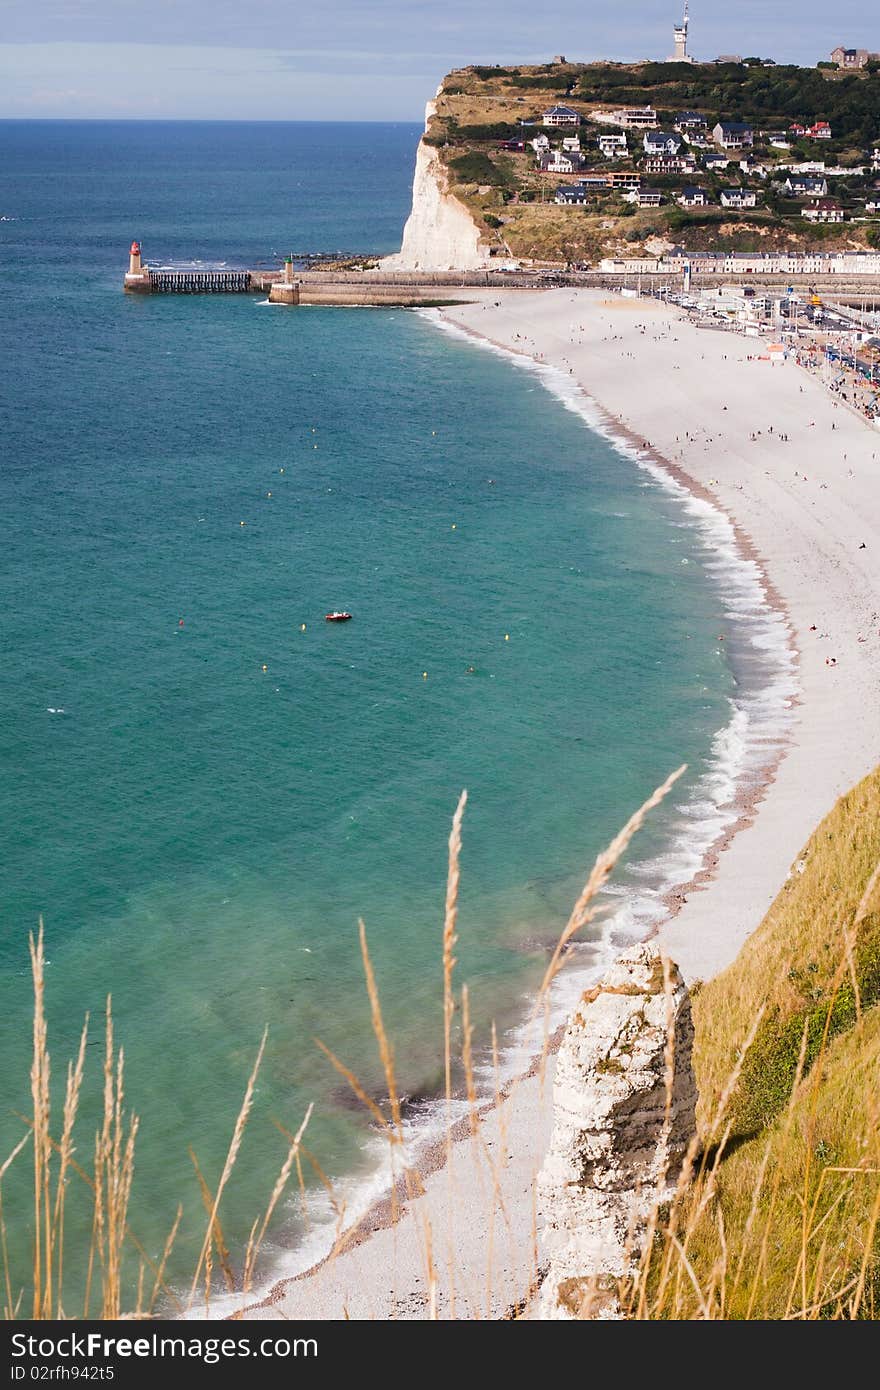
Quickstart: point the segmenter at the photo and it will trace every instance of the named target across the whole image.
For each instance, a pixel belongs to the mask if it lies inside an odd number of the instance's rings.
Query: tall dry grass
[[[876,1317],[880,1278],[880,1103],[876,1085],[880,1070],[880,954],[880,771],[847,796],[814,836],[797,871],[736,965],[695,994],[696,1066],[701,1094],[699,1125],[671,1197],[654,1203],[639,1250],[633,1245],[632,1274],[616,1290],[624,1316],[631,1319],[862,1319]],[[308,1209],[303,1158],[330,1194],[336,1213],[335,1260],[353,1239],[344,1202],[303,1140],[313,1107],[293,1134],[279,1123],[287,1148],[276,1182],[239,1258],[232,1258],[219,1214],[250,1115],[266,1039],[264,1034],[248,1079],[216,1190],[211,1188],[192,1153],[207,1218],[198,1258],[185,1294],[168,1286],[167,1271],[182,1217],[179,1207],[158,1260],[148,1256],[129,1222],[138,1121],[125,1107],[123,1050],[116,1048],[110,999],[105,1014],[101,1114],[90,1169],[78,1160],[74,1134],[82,1093],[89,1020],[85,1020],[76,1057],[68,1064],[59,1136],[53,1138],[43,922],[30,942],[34,1003],[31,1115],[21,1140],[0,1167],[0,1253],[4,1318],[154,1316],[155,1310],[210,1313],[219,1284],[246,1300],[252,1292],[261,1248],[295,1172],[303,1209]],[[531,1225],[533,1257],[515,1316],[528,1315],[539,1282],[536,1211],[508,1211],[503,1194],[507,1123],[518,1085],[501,1092],[496,1031],[491,1044],[500,1145],[487,1145],[475,1075],[475,1048],[467,985],[454,986],[464,794],[452,820],[445,908],[437,953],[442,983],[445,1096],[449,1107],[455,1097],[454,1072],[460,1066],[469,1142],[485,1173],[485,1285],[480,1302],[467,1295],[468,1316],[499,1316],[493,1278],[500,1233],[514,1221]],[[363,922],[359,939],[374,1036],[385,1079],[386,1101],[371,1097],[353,1069],[316,1040],[389,1144],[393,1216],[425,1190],[407,1148],[393,1046],[387,1032]],[[548,997],[570,941],[598,912],[597,896],[644,820],[682,773],[680,768],[649,798],[597,860],[550,957],[534,1007],[533,1020],[543,1021],[543,1059],[548,1044]],[[443,1243],[424,1212],[415,1220],[423,1270],[426,1317],[457,1316],[454,1230],[446,1232],[446,1260],[437,1258]],[[27,1273],[11,1268],[2,1181],[13,1163],[22,1163],[29,1144],[33,1166],[32,1265]],[[64,1295],[66,1190],[73,1179],[87,1187],[93,1209],[82,1307],[68,1307]],[[666,1062],[667,1114],[675,1078],[671,1024]],[[595,1316],[595,1300],[587,1291],[580,1313]],[[456,1198],[452,1164],[447,1164],[452,1204]]]
[[[59,1140],[52,1135],[51,1065],[45,1007],[45,955],[43,921],[29,939],[34,1001],[33,1046],[30,1078],[33,1113],[25,1119],[25,1133],[0,1167],[0,1260],[2,1264],[3,1318],[12,1320],[25,1314],[34,1319],[149,1317],[158,1306],[182,1313],[192,1307],[200,1290],[209,1311],[215,1260],[231,1284],[235,1284],[219,1218],[220,1202],[239,1153],[265,1045],[264,1034],[236,1121],[218,1188],[212,1195],[193,1158],[206,1201],[207,1226],[187,1299],[168,1284],[166,1274],[183,1212],[179,1206],[158,1260],[152,1259],[128,1223],[139,1118],[125,1109],[124,1051],[115,1047],[111,1001],[108,996],[105,1014],[101,1120],[95,1136],[91,1172],[75,1157],[74,1130],[81,1100],[89,1022],[86,1015],[76,1059],[68,1064]],[[33,1170],[32,1261],[29,1272],[14,1270],[10,1259],[7,1219],[2,1192],[3,1179],[15,1161],[19,1161],[30,1144]],[[84,1185],[91,1198],[91,1233],[86,1257],[85,1289],[81,1308],[69,1307],[64,1294],[65,1221],[68,1186],[73,1177]],[[254,1223],[243,1261],[242,1289],[249,1290],[262,1243],[300,1153],[302,1137],[311,1114],[310,1106],[295,1136],[288,1136],[289,1148],[263,1217]],[[125,1307],[126,1291],[134,1287],[133,1300]]]

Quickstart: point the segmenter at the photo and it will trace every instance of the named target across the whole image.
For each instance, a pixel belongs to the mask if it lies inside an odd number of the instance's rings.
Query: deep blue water
[[[373,1087],[380,1085],[357,946],[357,917],[364,916],[404,1089],[433,1093],[442,1072],[440,940],[449,816],[468,787],[458,956],[484,1047],[491,1018],[513,1021],[595,854],[671,768],[688,760],[691,786],[707,769],[712,737],[728,720],[733,677],[715,638],[724,602],[704,569],[705,544],[678,504],[520,367],[442,334],[424,317],[402,311],[272,309],[254,297],[137,299],[120,292],[130,239],[138,236],[148,257],[274,263],[286,250],[387,253],[400,243],[418,131],[414,126],[269,124],[0,122],[0,290],[4,325],[0,718],[3,879],[0,889],[0,1136],[8,1149],[28,1108],[29,996],[26,935],[45,916],[53,1073],[60,1078],[87,1009],[94,1032],[108,991],[126,1056],[127,1099],[142,1118],[131,1225],[157,1250],[180,1199],[186,1212],[173,1272],[180,1277],[200,1240],[199,1199],[186,1146],[215,1183],[263,1026],[271,1031],[254,1113],[223,1213],[230,1243],[242,1242],[286,1152],[273,1120],[295,1129],[309,1100],[317,1104],[308,1142],[336,1178],[366,1166],[365,1123],[312,1039],[319,1035]],[[14,1217],[14,1171],[3,1192],[15,1259],[26,1262],[26,1216]],[[672,830],[661,813],[639,852],[661,854]],[[72,1289],[81,1275],[84,1240],[74,1224],[67,1259]],[[96,1111],[87,1098],[80,1142],[87,1162]],[[348,625],[326,625],[324,612],[343,605],[356,615]],[[88,1095],[98,1092],[98,1044],[89,1050]],[[286,1209],[284,1239],[295,1238],[298,1216]]]

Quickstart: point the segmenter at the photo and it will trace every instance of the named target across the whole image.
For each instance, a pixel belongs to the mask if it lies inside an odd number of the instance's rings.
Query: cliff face
[[[487,251],[480,243],[480,232],[466,207],[447,191],[446,175],[436,149],[420,141],[418,148],[413,186],[412,210],[404,229],[401,253],[385,259],[384,264],[387,269],[422,271],[480,269],[487,263]],[[426,112],[426,129],[435,109],[435,103],[429,101]]]
[[[554,1128],[549,1151],[538,1180],[539,1201],[545,1221],[543,1243],[550,1267],[542,1288],[539,1316],[552,1319],[619,1316],[614,1281],[631,1270],[640,1252],[640,1240],[649,1211],[674,1185],[695,1126],[696,1087],[691,1062],[693,1031],[688,991],[676,967],[672,964],[666,989],[662,961],[656,946],[643,943],[624,952],[597,988],[587,992],[570,1020],[558,1057],[554,1087]],[[671,1096],[667,1096],[667,1052],[670,1038],[674,1074]]]

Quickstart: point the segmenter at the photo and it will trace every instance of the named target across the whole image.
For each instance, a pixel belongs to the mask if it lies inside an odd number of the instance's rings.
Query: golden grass
[[[761,925],[745,943],[735,963],[697,992],[693,1007],[696,1038],[694,1061],[701,1096],[700,1115],[702,1122],[735,1063],[749,1024],[759,1007],[765,1007],[766,1019],[733,1107],[734,1133],[743,1133],[780,1110],[789,1096],[804,1020],[821,1038],[825,1010],[839,976],[847,931],[855,929],[852,943],[862,991],[871,1000],[880,986],[880,894],[875,883],[857,924],[855,918],[880,857],[880,768],[846,794],[814,833]],[[836,994],[838,1009],[850,999],[855,1009],[852,983],[840,979]]]
[[[644,1258],[628,1302],[630,1316],[658,1318],[793,1319],[859,1319],[876,1317],[880,1280],[880,1095],[880,821],[880,773],[877,769],[842,799],[813,835],[769,913],[729,969],[698,991],[693,1002],[695,1030],[694,1063],[699,1089],[698,1129],[684,1176]]]
[[[662,1211],[654,1241],[642,1265],[631,1298],[630,1315],[655,1319],[859,1319],[876,1317],[880,1273],[877,1228],[880,1211],[880,1143],[876,1083],[880,1070],[880,1008],[874,1007],[852,1030],[831,1042],[811,1076],[799,1077],[784,1114],[764,1133],[728,1151],[729,1124],[716,1153],[705,1154],[696,1178],[680,1187],[669,1209]]]
[[[699,1124],[671,1199],[654,1205],[642,1256],[616,1293],[628,1319],[875,1318],[880,1287],[880,1097],[880,768],[845,796],[812,837],[780,896],[733,966],[694,994],[695,1068],[700,1089]],[[75,1158],[74,1130],[82,1090],[88,1019],[68,1071],[58,1139],[53,1139],[42,925],[30,944],[34,994],[32,1114],[21,1140],[0,1167],[0,1250],[4,1317],[70,1317],[64,1303],[65,1193],[73,1176],[85,1183],[93,1198],[83,1316],[125,1317],[125,1290],[135,1288],[133,1313],[151,1317],[160,1299],[176,1303],[165,1276],[182,1215],[179,1208],[158,1261],[148,1257],[128,1221],[138,1123],[125,1109],[123,1051],[115,1048],[111,1001],[106,1006],[102,1106],[91,1174]],[[454,987],[464,794],[452,822],[445,908],[437,952],[443,991],[445,1091],[451,1105],[456,1015],[471,1139],[487,1171],[485,1316],[492,1316],[496,1211],[504,1223],[531,1220],[535,1250],[529,1297],[538,1285],[535,1215],[504,1210],[500,1179],[506,1145],[495,1030],[492,1039],[501,1144],[493,1155],[483,1137],[474,1072],[474,1046],[467,986]],[[263,1213],[254,1221],[237,1277],[220,1221],[221,1201],[238,1158],[266,1042],[265,1033],[248,1079],[217,1188],[212,1190],[192,1154],[206,1212],[206,1228],[185,1305],[211,1307],[217,1266],[228,1290],[252,1290],[258,1256],[295,1168],[304,1204],[303,1154],[331,1195],[338,1218],[334,1256],[350,1242],[343,1203],[303,1139],[312,1106],[294,1134],[278,1125],[286,1141],[285,1157]],[[318,1043],[389,1142],[393,1172],[401,1176],[407,1202],[424,1190],[407,1157],[393,1049],[387,1034],[363,922],[358,935],[373,1028],[387,1088],[387,1106],[372,1099],[351,1068]],[[596,915],[595,899],[635,834],[684,769],[679,769],[649,798],[597,860],[550,957],[532,1017],[539,1018],[569,942]],[[23,1283],[10,1266],[2,1178],[31,1142],[33,1166],[32,1269]],[[429,1319],[457,1312],[452,1228],[448,1274],[438,1267],[436,1234],[424,1214],[418,1220]],[[589,1318],[607,1302],[607,1282],[592,1280],[570,1291],[570,1307]],[[668,1121],[674,1074],[671,1004],[666,1076]],[[669,963],[663,962],[667,999],[672,994]]]

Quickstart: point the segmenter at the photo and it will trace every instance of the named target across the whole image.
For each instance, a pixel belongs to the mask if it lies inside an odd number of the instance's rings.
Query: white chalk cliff
[[[670,964],[667,988],[661,956],[654,944],[642,944],[625,950],[599,985],[586,993],[571,1018],[558,1055],[554,1086],[554,1127],[549,1150],[538,1180],[539,1203],[544,1219],[543,1246],[548,1265],[537,1316],[552,1319],[620,1317],[615,1281],[631,1272],[640,1255],[642,1234],[652,1205],[670,1195],[695,1128],[696,1087],[691,1062],[693,1035],[688,991],[677,968]],[[668,1039],[675,1070],[669,1097],[667,1079]]]
[[[480,231],[467,208],[448,191],[447,177],[437,149],[421,140],[417,150],[411,212],[404,229],[401,252],[383,260],[383,269],[407,271],[473,270],[483,268],[488,262],[488,250],[481,243]],[[426,107],[426,132],[436,104],[432,100]]]

